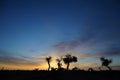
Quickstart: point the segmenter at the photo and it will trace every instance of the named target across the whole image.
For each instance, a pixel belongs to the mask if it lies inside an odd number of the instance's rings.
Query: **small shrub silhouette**
[[[89,68],[88,71],[94,71],[94,69],[93,68]]]
[[[58,68],[51,67],[51,71],[56,71],[57,69]]]
[[[78,71],[80,69],[77,67],[72,68],[73,71]]]
[[[32,71],[39,71],[39,68],[36,68]]]

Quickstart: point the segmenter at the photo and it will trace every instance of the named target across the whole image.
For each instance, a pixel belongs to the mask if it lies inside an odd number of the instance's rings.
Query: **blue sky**
[[[13,63],[14,66],[14,62],[19,64],[22,65],[24,61],[21,59],[25,60],[27,64],[32,63],[32,62],[38,64],[38,62],[33,60],[33,56],[35,58],[39,56],[55,54],[56,55],[65,54],[69,52],[73,51],[73,56],[76,52],[77,56],[82,55],[87,59],[84,59],[83,64],[87,61],[86,60],[90,58],[87,62],[93,64],[93,59],[98,60],[100,56],[104,56],[109,58],[113,58],[114,62],[113,61],[113,66],[118,66],[120,65],[119,61],[120,51],[120,35],[119,37],[120,31],[120,4],[119,0],[65,0],[50,0],[52,1],[46,0],[42,1],[43,0],[2,0],[0,3],[1,3],[0,10],[0,58],[1,56],[0,62],[1,66],[3,64]],[[19,57],[19,60],[17,61],[17,57]],[[4,60],[8,58],[8,61]],[[21,60],[21,64],[19,62]],[[44,63],[41,61],[40,59],[41,63]]]

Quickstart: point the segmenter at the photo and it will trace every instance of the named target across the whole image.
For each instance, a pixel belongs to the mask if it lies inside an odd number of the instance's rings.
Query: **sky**
[[[68,54],[74,55],[78,57],[78,62],[76,63],[71,63],[70,67],[72,68],[76,66],[82,69],[86,69],[90,67],[94,67],[98,68],[101,64],[100,59],[103,56],[109,59],[112,59],[113,61],[114,62],[109,65],[114,69],[118,69],[120,70],[120,38],[120,1],[118,0],[1,0],[0,3],[0,68],[11,69],[32,69],[36,68],[43,69],[47,69],[47,63],[44,59],[48,56],[52,56],[52,60],[51,65],[53,67],[57,67],[57,65],[55,59],[60,57],[61,56]],[[67,67],[66,66],[63,62],[63,67]]]

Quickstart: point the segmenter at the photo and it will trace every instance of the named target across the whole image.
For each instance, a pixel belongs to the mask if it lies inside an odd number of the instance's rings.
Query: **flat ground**
[[[0,80],[120,80],[120,71],[95,71],[91,72],[85,71],[21,71],[19,70],[15,71],[11,71],[5,70],[7,71],[0,71]]]

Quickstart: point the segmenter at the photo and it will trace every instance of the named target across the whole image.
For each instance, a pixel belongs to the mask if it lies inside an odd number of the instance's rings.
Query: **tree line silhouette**
[[[39,68],[35,68],[35,69],[31,71],[27,70],[4,70],[4,67],[1,71],[0,69],[0,80],[10,80],[8,79],[13,80],[39,80],[37,79],[44,80],[82,80],[80,79],[85,80],[115,80],[119,79],[119,73],[118,73],[119,71],[112,70],[110,66],[109,65],[111,62],[112,64],[112,59],[108,59],[104,57],[101,57],[99,58],[101,62],[101,66],[97,68],[101,68],[100,69],[104,66],[107,68],[108,68],[109,71],[96,71],[92,68],[88,68],[88,71],[82,70],[77,67],[73,67],[71,71],[69,68],[71,63],[75,63],[78,62],[78,58],[75,56],[69,55],[71,54],[67,54],[63,56],[56,59],[54,60],[56,60],[57,68],[51,67],[51,62],[53,58],[50,56],[46,57],[45,59],[48,65],[48,70],[40,70],[39,72]],[[63,62],[66,66],[64,69],[62,66]],[[111,70],[113,71],[110,71]]]
[[[70,63],[74,62],[74,63],[78,61],[78,58],[75,56],[69,55],[71,54],[66,54],[65,56],[57,59],[56,60],[58,68],[51,67],[50,62],[52,61],[52,57],[50,56],[45,58],[48,64],[48,71],[50,71],[50,69],[53,70],[69,70]],[[112,64],[112,59],[107,59],[103,57],[100,57],[101,65],[99,68],[101,71],[101,68],[105,67],[109,69],[107,70],[112,70],[110,66],[109,65],[111,62]],[[62,68],[62,64],[61,61],[63,61],[66,66],[66,69]],[[71,70],[79,70],[79,68],[75,67]],[[95,71],[91,68],[89,68],[88,71]]]

